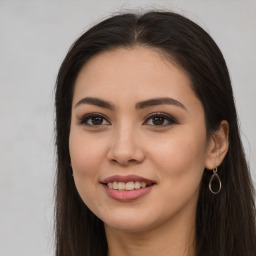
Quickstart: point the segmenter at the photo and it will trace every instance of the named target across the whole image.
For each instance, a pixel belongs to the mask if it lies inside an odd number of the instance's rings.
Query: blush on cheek
[[[160,146],[155,148],[154,151],[155,159],[159,159],[158,165],[160,170],[166,175],[170,177],[173,182],[178,182],[184,179],[180,178],[183,176],[191,177],[199,175],[200,176],[204,167],[204,150],[203,143],[199,143],[194,141],[190,142],[191,138],[187,138],[184,136],[185,138],[177,140],[178,141],[174,140],[168,143],[163,144]]]
[[[101,152],[97,146],[96,147],[94,143],[89,143],[86,139],[80,136],[71,136],[70,139],[69,147],[71,160],[74,173],[75,172],[77,172],[81,174],[83,173],[85,174],[94,170],[95,168],[95,163],[99,162]]]
[[[74,173],[75,173],[80,176],[80,175],[85,176],[89,176],[95,174],[95,160],[96,162],[98,158],[94,155],[93,154],[90,154],[86,155],[82,155],[80,158],[79,155],[74,155],[74,157],[72,159],[72,164]]]

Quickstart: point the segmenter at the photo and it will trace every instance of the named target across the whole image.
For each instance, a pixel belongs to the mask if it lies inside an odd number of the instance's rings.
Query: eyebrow
[[[110,103],[104,100],[98,98],[88,97],[87,97],[82,99],[75,105],[75,108],[79,106],[80,105],[84,104],[88,104],[97,106],[113,110],[115,106]]]
[[[187,111],[186,107],[180,102],[172,98],[166,97],[162,97],[164,98],[155,98],[143,101],[136,103],[135,108],[136,109],[142,109],[153,106],[162,105],[172,105],[180,107],[185,110]],[[97,106],[108,109],[112,110],[115,108],[114,105],[104,100],[98,98],[90,97],[86,97],[77,102],[76,106],[75,104],[75,108],[83,104],[88,104]]]
[[[180,102],[172,98],[166,97],[162,98],[156,98],[143,101],[142,102],[138,102],[135,107],[137,109],[145,109],[143,108],[159,105],[172,105],[180,107],[185,110],[187,110],[185,106]]]

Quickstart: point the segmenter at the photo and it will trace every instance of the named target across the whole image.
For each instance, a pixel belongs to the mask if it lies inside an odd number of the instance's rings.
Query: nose
[[[117,163],[123,166],[127,166],[131,164],[137,164],[143,162],[145,158],[144,150],[143,149],[138,138],[135,133],[137,133],[132,129],[130,129],[126,127],[127,128],[119,129],[120,130],[114,132],[108,153],[107,157],[109,161],[113,163]]]

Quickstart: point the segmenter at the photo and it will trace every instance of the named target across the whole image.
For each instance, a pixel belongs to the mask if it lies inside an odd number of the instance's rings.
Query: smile
[[[154,185],[157,183],[155,182],[136,175],[132,175],[124,176],[115,175],[108,178],[101,182],[108,196],[116,200],[125,202],[135,200],[149,193]]]
[[[145,188],[150,185],[145,184],[147,183],[146,182],[134,181],[130,181],[126,183],[124,182],[120,182],[114,181],[113,183],[111,182],[107,183],[107,185],[110,189],[119,190],[125,190],[130,191],[136,189]]]

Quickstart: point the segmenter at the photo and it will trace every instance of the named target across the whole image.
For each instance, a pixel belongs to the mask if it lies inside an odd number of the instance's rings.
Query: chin
[[[101,218],[106,228],[113,229],[125,232],[141,232],[146,231],[152,228],[155,226],[159,225],[158,221],[154,220],[153,216],[145,216],[148,214],[142,214],[136,213],[138,214],[130,213],[122,214],[118,213],[120,214],[114,214],[108,217],[104,215],[104,218]]]
[[[145,223],[143,223],[136,221],[133,222],[129,221],[126,220],[121,223],[117,222],[113,223],[106,224],[108,223],[104,223],[105,227],[106,228],[113,229],[118,231],[130,233],[143,232],[149,230],[151,225],[149,225]]]

